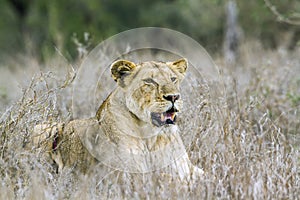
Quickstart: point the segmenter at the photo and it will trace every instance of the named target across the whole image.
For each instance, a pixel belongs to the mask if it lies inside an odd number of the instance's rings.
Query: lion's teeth
[[[175,115],[175,114],[174,112],[171,116],[172,120],[173,121],[174,121]]]
[[[161,120],[162,122],[165,121],[165,117],[163,113],[161,115]]]

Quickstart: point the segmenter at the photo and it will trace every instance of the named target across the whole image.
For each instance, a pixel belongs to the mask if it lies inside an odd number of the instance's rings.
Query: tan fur
[[[74,120],[65,125],[61,123],[46,124],[42,124],[35,127],[33,141],[34,145],[44,147],[45,151],[49,156],[58,166],[59,172],[66,168],[75,167],[83,172],[87,172],[90,168],[100,162],[107,166],[121,171],[138,172],[143,173],[158,170],[168,174],[177,175],[182,179],[189,177],[190,175],[199,176],[203,173],[199,168],[193,166],[189,159],[179,134],[179,130],[176,124],[157,125],[160,123],[159,119],[153,120],[152,113],[163,113],[172,108],[181,109],[182,105],[182,99],[180,96],[179,87],[180,83],[184,77],[187,66],[187,61],[183,59],[173,62],[146,62],[137,64],[124,60],[117,61],[112,64],[111,70],[112,76],[118,84],[118,86],[103,103],[98,110],[96,116],[93,118],[81,120]],[[165,99],[170,95],[178,95],[178,99],[173,102]],[[114,156],[120,160],[111,159]]]

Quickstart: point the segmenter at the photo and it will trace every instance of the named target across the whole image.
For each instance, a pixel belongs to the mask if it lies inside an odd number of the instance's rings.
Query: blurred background
[[[230,41],[227,48],[235,51],[238,44],[250,41],[259,42],[263,48],[270,49],[284,48],[293,52],[299,43],[300,35],[300,0],[259,0],[243,1],[209,0],[103,0],[24,0],[0,0],[1,4],[0,11],[0,64],[8,60],[15,59],[17,55],[23,55],[35,57],[40,62],[51,59],[57,48],[69,60],[74,60],[78,55],[78,44],[91,49],[105,39],[119,32],[134,28],[152,26],[170,28],[186,34],[196,40],[208,50],[211,55],[223,55],[224,45],[226,49],[226,39]]]

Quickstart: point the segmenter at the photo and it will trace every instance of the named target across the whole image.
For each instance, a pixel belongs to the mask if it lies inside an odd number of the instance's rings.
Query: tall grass
[[[208,94],[204,99],[190,95],[196,101],[187,101],[192,104],[196,102],[198,110],[188,111],[189,107],[196,105],[185,105],[186,113],[181,116],[183,135],[183,139],[187,141],[190,133],[195,134],[194,140],[185,143],[192,162],[202,168],[205,172],[204,176],[191,185],[184,185],[175,181],[162,179],[159,174],[154,173],[143,176],[142,182],[136,183],[129,173],[117,173],[124,179],[122,184],[108,180],[116,175],[107,175],[106,182],[98,179],[97,175],[90,177],[69,170],[57,175],[55,166],[40,155],[43,149],[28,146],[33,128],[36,124],[46,121],[53,121],[66,122],[72,119],[71,99],[72,93],[72,85],[65,84],[64,77],[68,75],[60,69],[55,72],[38,72],[27,85],[22,86],[23,90],[19,100],[10,103],[1,114],[0,123],[0,199],[99,199],[147,198],[168,199],[184,198],[219,199],[297,199],[300,195],[300,138],[299,134],[300,118],[300,67],[299,58],[287,53],[276,51],[272,52],[263,50],[252,52],[250,48],[244,48],[243,61],[235,67],[225,67],[220,59],[219,66],[222,72],[220,81],[221,89],[220,94],[217,99],[211,99]],[[196,95],[206,92],[205,86],[198,88],[192,88]],[[183,117],[196,118],[196,126]]]

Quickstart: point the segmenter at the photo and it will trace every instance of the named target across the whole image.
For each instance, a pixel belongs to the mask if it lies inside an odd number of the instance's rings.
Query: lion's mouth
[[[152,123],[156,126],[162,126],[168,124],[175,124],[176,118],[176,113],[179,111],[176,108],[172,107],[172,108],[166,111],[167,112],[159,113],[154,113],[156,112],[151,113],[151,115]]]

